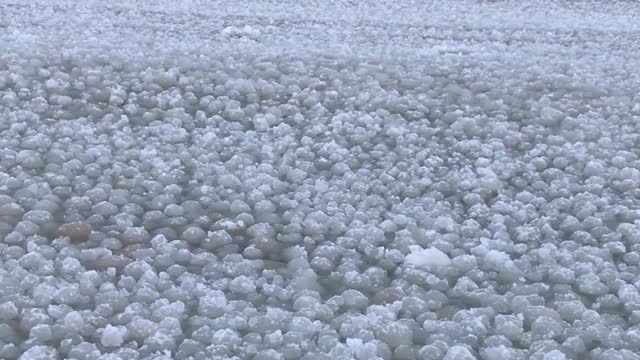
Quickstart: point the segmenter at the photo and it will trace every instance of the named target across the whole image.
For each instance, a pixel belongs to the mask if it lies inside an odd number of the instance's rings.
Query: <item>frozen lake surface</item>
[[[589,359],[640,360],[640,4],[632,1],[374,1],[164,1],[0,1],[0,360],[84,359],[415,360]]]

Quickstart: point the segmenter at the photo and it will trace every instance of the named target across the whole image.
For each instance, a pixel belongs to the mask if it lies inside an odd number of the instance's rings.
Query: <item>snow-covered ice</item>
[[[497,359],[640,359],[640,60],[638,56],[640,6],[637,2],[476,0],[402,1],[143,1],[0,0],[0,359],[194,359],[432,359],[436,360]]]

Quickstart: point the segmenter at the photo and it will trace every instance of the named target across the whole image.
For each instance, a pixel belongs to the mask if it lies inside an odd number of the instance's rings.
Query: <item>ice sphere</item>
[[[100,352],[95,344],[84,341],[77,345],[73,346],[68,355],[71,358],[84,358],[95,359],[100,356]]]
[[[539,123],[542,125],[549,126],[553,126],[558,124],[562,120],[564,116],[563,112],[554,108],[550,106],[545,106],[540,110],[540,114]]]
[[[80,329],[84,324],[84,321],[81,315],[78,311],[72,311],[68,313],[64,317],[63,321],[64,325],[68,328],[68,331],[76,331]]]
[[[146,262],[141,260],[137,260],[127,263],[122,272],[126,275],[131,276],[136,279],[142,278],[147,272],[155,272],[152,266]]]
[[[86,191],[85,195],[89,198],[90,201],[96,204],[106,200],[108,199],[108,194],[104,189],[97,187]]]
[[[107,217],[110,216],[117,214],[119,210],[117,206],[109,202],[105,201],[101,201],[93,206],[92,208],[92,212],[99,215]]]
[[[511,261],[509,255],[501,251],[493,250],[489,250],[484,256],[484,261],[487,266],[491,269],[495,271],[499,271],[505,268]]]
[[[18,315],[18,308],[13,304],[15,303],[11,302],[7,301],[0,304],[0,320],[6,321],[9,320],[16,318]]]
[[[231,188],[236,187],[240,185],[240,181],[235,175],[231,174],[221,174],[218,178],[218,183],[224,187],[227,188]]]
[[[117,206],[122,206],[127,205],[130,201],[130,194],[128,190],[124,189],[115,189],[110,192],[109,197],[109,202]]]
[[[222,329],[215,332],[212,337],[212,344],[221,345],[239,345],[242,343],[242,339],[237,332],[230,329]]]
[[[29,332],[29,337],[41,343],[47,342],[51,337],[52,335],[51,326],[47,324],[38,324],[31,328]]]
[[[175,217],[183,216],[185,213],[185,211],[183,207],[179,205],[174,204],[170,204],[166,206],[164,210],[164,214],[168,216]]]
[[[303,224],[305,231],[305,233],[310,234],[324,234],[327,230],[327,225],[326,225],[329,221],[329,217],[321,211],[316,211],[307,215],[304,220]]]
[[[217,317],[223,315],[227,310],[228,306],[228,302],[226,298],[222,292],[218,290],[212,290],[207,293],[199,299],[198,310],[199,313],[210,317]]]
[[[230,208],[230,210],[236,214],[245,212],[249,212],[251,209],[249,205],[245,202],[241,200],[235,200],[231,203]]]
[[[347,345],[352,352],[358,360],[374,359],[376,358],[377,350],[376,346],[372,343],[368,342],[369,343],[363,343],[362,339],[352,338],[348,338],[346,341]]]
[[[19,360],[51,360],[58,359],[59,357],[57,350],[53,348],[46,346],[42,345],[38,345],[30,348],[20,355]]]
[[[186,241],[193,244],[199,244],[206,238],[207,234],[205,231],[198,227],[190,226],[192,227],[188,227],[182,234],[181,237]]]
[[[476,358],[467,347],[460,345],[454,345],[448,349],[444,356],[441,360],[476,360]]]
[[[577,278],[576,281],[577,287],[580,292],[584,294],[597,296],[607,294],[609,290],[608,286],[601,282],[598,276],[594,274],[586,274]]]
[[[284,355],[280,352],[274,349],[266,349],[258,352],[253,358],[253,359],[258,360],[282,360],[284,359]]]
[[[255,293],[256,289],[255,281],[252,279],[244,275],[240,275],[242,276],[237,277],[230,281],[229,285],[229,289],[233,292],[241,294],[250,294]]]
[[[564,329],[563,323],[553,318],[546,316],[542,316],[535,319],[531,326],[531,332],[535,334],[540,338],[545,339],[552,339],[556,337],[561,334]]]
[[[40,226],[30,221],[26,220],[17,223],[14,230],[14,231],[18,232],[24,235],[25,236],[29,236],[37,234],[40,230]]]
[[[23,220],[27,220],[39,225],[44,225],[53,222],[53,217],[49,211],[41,210],[32,210],[27,212],[23,216]]]
[[[42,159],[41,154],[33,150],[22,150],[17,153],[16,158],[16,162],[20,165],[26,169],[34,169],[42,167],[44,165],[44,161]]]
[[[573,270],[566,268],[556,267],[549,270],[548,274],[549,280],[555,283],[564,284],[573,284],[575,281],[575,275]]]
[[[168,334],[172,336],[178,336],[182,334],[182,328],[180,322],[181,321],[174,317],[165,317],[159,322],[158,327],[163,330]]]
[[[393,357],[394,359],[403,360],[413,360],[417,359],[417,351],[413,346],[405,345],[401,345],[393,351]]]
[[[500,314],[495,317],[494,322],[495,330],[497,334],[503,335],[509,339],[514,341],[522,337],[524,333],[523,324],[523,319],[514,315],[504,315]]]
[[[251,226],[247,230],[247,234],[255,238],[264,239],[272,239],[275,235],[275,231],[271,225],[266,223],[258,223]]]
[[[153,351],[166,351],[170,353],[176,346],[176,339],[167,333],[163,330],[160,329],[145,339],[144,342],[145,346],[146,346]]]
[[[517,350],[503,345],[495,346],[488,347],[480,351],[480,355],[483,360],[496,360],[507,359],[522,360],[526,359],[525,354],[521,350]]]
[[[137,318],[129,323],[127,326],[127,338],[129,339],[142,340],[146,338],[156,332],[158,328],[157,324],[150,320],[141,318]]]
[[[620,300],[624,303],[630,308],[640,307],[640,292],[635,285],[625,284],[618,289],[617,294]]]
[[[442,359],[445,360],[476,360],[476,357],[470,352],[468,348],[460,345],[456,345],[449,348]]]
[[[288,331],[296,331],[306,335],[306,336],[310,336],[315,333],[319,330],[320,326],[319,322],[313,322],[309,319],[305,317],[301,317],[297,316],[298,317],[293,317],[293,319],[289,322],[288,327]]]
[[[44,306],[49,305],[52,301],[56,292],[56,288],[52,286],[45,283],[41,283],[34,288],[32,294],[33,299],[38,306]]]
[[[410,247],[411,253],[405,256],[404,263],[417,267],[422,267],[426,268],[447,266],[452,262],[448,255],[436,248],[431,248],[423,249],[419,246],[415,245]]]
[[[271,201],[267,200],[259,200],[254,206],[254,210],[256,214],[257,217],[262,217],[266,215],[270,214],[276,211],[277,209],[275,205]]]
[[[342,298],[344,302],[345,306],[350,307],[348,308],[362,309],[366,308],[370,300],[363,294],[359,291],[354,289],[347,289],[342,294]]]
[[[0,207],[0,216],[19,216],[25,213],[24,212],[23,207],[18,204],[14,202],[6,202],[8,203],[1,204]]]
[[[8,244],[19,244],[25,241],[25,237],[21,232],[13,231],[6,235],[5,239],[4,237],[4,242]]]
[[[545,356],[541,359],[546,360],[566,360],[566,356],[562,351],[558,350],[553,350],[543,355]]]
[[[278,347],[282,344],[283,340],[283,336],[281,330],[276,330],[275,332],[267,333],[265,336],[264,341],[265,345],[266,345],[273,347]]]
[[[53,298],[57,303],[71,305],[79,303],[81,295],[80,296],[79,288],[77,284],[70,285],[64,286],[55,291],[55,294]]]
[[[66,258],[62,261],[60,270],[62,274],[74,276],[82,270],[82,266],[79,260],[69,257],[67,258]]]
[[[413,333],[411,328],[406,324],[401,323],[397,322],[391,322],[386,325],[378,332],[377,337],[380,340],[386,343],[390,348],[394,349],[402,345],[411,345],[413,340]]]
[[[148,242],[151,238],[150,234],[142,227],[129,227],[122,235],[122,240],[126,243],[130,244],[137,243],[144,243]]]
[[[477,267],[477,261],[475,257],[471,255],[465,254],[457,256],[452,259],[452,264],[458,271],[464,272],[471,271]]]

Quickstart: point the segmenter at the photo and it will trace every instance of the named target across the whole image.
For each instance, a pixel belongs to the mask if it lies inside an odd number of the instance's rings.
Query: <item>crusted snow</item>
[[[0,359],[256,359],[541,359],[640,359],[640,113],[639,6],[637,2],[570,1],[412,1],[143,1],[0,0]]]

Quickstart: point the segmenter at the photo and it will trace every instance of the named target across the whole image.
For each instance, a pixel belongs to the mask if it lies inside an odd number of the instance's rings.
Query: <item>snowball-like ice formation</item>
[[[411,253],[407,255],[404,260],[406,264],[411,265],[417,267],[423,267],[427,268],[432,267],[440,267],[449,265],[451,262],[451,260],[447,254],[436,248],[431,248],[423,249],[420,247],[415,245],[410,248]]]

